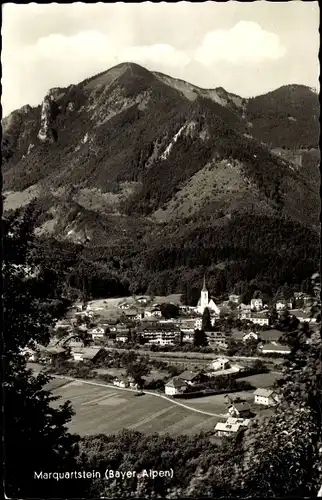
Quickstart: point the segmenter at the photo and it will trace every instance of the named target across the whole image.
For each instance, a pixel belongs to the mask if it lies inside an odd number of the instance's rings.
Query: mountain
[[[32,199],[39,214],[37,231],[40,237],[77,243],[84,233],[88,234],[91,242],[86,251],[87,258],[95,267],[92,273],[126,282],[129,291],[180,291],[192,278],[197,281],[207,267],[214,288],[220,293],[231,289],[239,282],[260,279],[275,284],[304,279],[317,266],[319,197],[318,153],[318,96],[307,87],[291,85],[252,99],[244,99],[219,88],[206,90],[158,72],[153,73],[134,63],[123,63],[78,84],[50,90],[39,107],[25,106],[3,119],[3,178],[6,209],[26,206]],[[288,148],[288,154],[276,154],[276,147]]]

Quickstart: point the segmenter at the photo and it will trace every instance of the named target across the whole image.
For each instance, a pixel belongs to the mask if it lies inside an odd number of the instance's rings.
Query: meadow
[[[60,404],[64,401],[70,400],[76,413],[69,426],[70,432],[78,433],[82,436],[101,433],[112,434],[123,428],[139,431],[146,434],[152,434],[156,432],[163,434],[168,433],[173,435],[180,434],[194,434],[203,431],[213,430],[220,417],[214,417],[195,412],[164,399],[148,394],[140,396],[135,396],[135,392],[127,391],[116,388],[91,385],[80,381],[72,381],[52,390],[53,394],[62,396],[54,405]]]

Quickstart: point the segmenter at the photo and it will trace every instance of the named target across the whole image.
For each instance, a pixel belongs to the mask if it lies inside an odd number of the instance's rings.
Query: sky
[[[309,1],[268,2],[259,0],[254,2],[211,2],[197,3],[181,2],[173,4],[145,2],[141,3],[87,4],[76,2],[69,4],[21,4],[5,3],[2,8],[2,104],[4,116],[26,104],[33,106],[40,104],[49,89],[77,83],[122,62],[135,62],[153,71],[159,71],[205,88],[223,87],[228,91],[246,97],[262,94],[286,84],[302,84],[319,89],[319,31],[319,2]]]

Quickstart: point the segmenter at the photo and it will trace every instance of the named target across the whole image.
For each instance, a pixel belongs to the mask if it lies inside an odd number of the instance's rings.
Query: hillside
[[[25,106],[3,119],[3,177],[6,209],[21,208],[34,199],[38,215],[37,232],[43,242],[50,237],[76,245],[87,233],[91,242],[86,252],[87,270],[97,277],[95,294],[107,282],[119,283],[124,293],[150,291],[160,294],[181,292],[191,279],[197,282],[207,267],[214,288],[220,293],[230,290],[240,281],[263,280],[274,287],[280,283],[301,281],[317,267],[318,251],[317,227],[320,207],[318,170],[319,154],[310,148],[317,146],[318,116],[318,96],[307,87],[292,85],[249,100],[243,99],[220,88],[207,90],[160,73],[153,73],[133,63],[123,63],[78,84],[50,90],[39,107]],[[302,149],[302,164],[295,163],[292,156],[276,154],[271,148]],[[111,285],[107,294],[114,293]]]

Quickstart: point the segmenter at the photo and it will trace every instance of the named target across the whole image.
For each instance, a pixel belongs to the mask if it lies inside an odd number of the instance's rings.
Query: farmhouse
[[[148,303],[149,299],[146,297],[142,296],[140,297],[139,297],[135,300],[138,302],[143,305],[146,305]]]
[[[127,318],[131,320],[137,319],[138,313],[139,312],[135,309],[128,309],[130,310],[126,310],[124,313],[126,317]]]
[[[257,324],[261,326],[268,326],[269,324],[269,319],[265,313],[257,312],[258,313],[254,312],[250,314],[249,319],[252,323]]]
[[[246,342],[250,340],[258,340],[258,334],[253,331],[248,331],[248,332],[235,329],[234,328],[231,332],[232,337],[236,340],[244,342]]]
[[[250,304],[252,312],[253,311],[261,311],[263,308],[263,303],[262,299],[258,298],[251,299],[251,304]]]
[[[224,357],[218,357],[218,358],[212,361],[210,365],[210,368],[213,370],[222,370],[230,368],[230,363],[228,359]]]
[[[27,347],[23,348],[20,348],[19,350],[21,355],[24,356],[28,363],[29,362],[35,362],[37,361],[39,357],[39,353],[36,349],[32,349]]]
[[[78,347],[73,349],[72,350],[72,356],[75,361],[91,361],[95,362],[99,355],[103,352],[105,352],[105,349],[97,347]]]
[[[206,376],[199,372],[195,372],[187,370],[183,372],[178,376],[178,377],[187,384],[192,386],[201,382],[207,378]]]
[[[252,416],[251,409],[248,403],[244,402],[235,402],[233,403],[232,403],[228,410],[228,413],[233,417],[242,418],[246,418]]]
[[[229,417],[226,422],[220,422],[216,424],[215,428],[215,432],[216,432],[218,436],[224,436],[231,435],[236,433],[240,430],[246,430],[248,426],[250,421],[249,419],[237,418]]]
[[[183,394],[187,388],[187,384],[180,378],[179,377],[175,377],[165,384],[165,394],[168,395],[172,396],[178,394]]]
[[[267,389],[258,388],[253,394],[254,394],[254,403],[266,406],[271,406],[275,405],[278,401],[278,396],[273,390]]]
[[[275,343],[276,344],[270,343],[272,344],[267,344],[259,346],[258,349],[262,354],[275,354],[273,353],[279,354],[286,355],[290,354],[291,350],[290,347]]]

